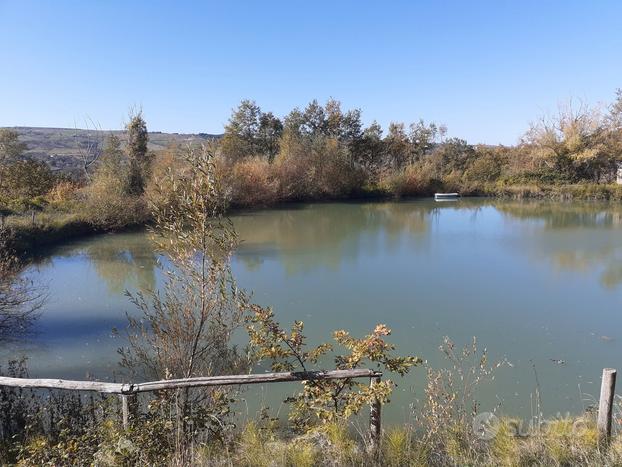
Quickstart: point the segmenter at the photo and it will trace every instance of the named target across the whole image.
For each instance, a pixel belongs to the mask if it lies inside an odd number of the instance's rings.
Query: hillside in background
[[[113,134],[117,136],[125,143],[127,133],[123,130],[106,130],[98,131],[82,129],[54,128],[28,127],[11,127],[19,133],[20,140],[27,144],[28,149],[25,154],[35,159],[47,162],[53,169],[72,173],[80,168],[79,158],[80,150],[88,147],[96,142],[103,144],[107,135]],[[184,145],[190,143],[202,141],[220,137],[222,135],[203,134],[192,134],[149,132],[149,150],[154,151],[163,150],[172,143]]]

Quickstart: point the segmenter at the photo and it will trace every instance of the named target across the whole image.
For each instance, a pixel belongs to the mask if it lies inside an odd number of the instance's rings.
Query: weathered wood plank
[[[122,393],[125,385],[118,383],[112,383],[92,381],[80,381],[56,379],[34,379],[22,378],[0,377],[0,386],[18,387],[25,388],[39,388],[58,389],[101,392],[102,393]]]
[[[35,379],[0,377],[0,386],[5,386],[27,388],[42,388],[100,392],[105,393],[131,394],[170,389],[211,386],[241,385],[316,380],[341,379],[369,377],[375,377],[382,374],[368,369],[355,369],[353,370],[341,370],[273,373],[242,375],[234,375],[167,380],[130,384],[113,383],[90,381],[79,381],[56,379]]]
[[[122,423],[124,430],[128,431],[129,427],[129,404],[128,397],[137,397],[135,396],[130,396],[123,394],[119,396],[121,400],[122,416]]]
[[[353,370],[312,371],[304,372],[295,372],[273,373],[242,375],[219,376],[209,377],[201,377],[172,380],[166,380],[134,384],[129,389],[128,393],[136,393],[168,389],[172,389],[188,387],[217,386],[258,384],[312,380],[322,380],[370,377],[378,376],[380,373],[367,369],[357,369]]]
[[[381,404],[379,400],[375,399],[371,405],[370,410],[370,449],[373,451],[377,451],[380,445],[381,435]],[[370,383],[371,388],[373,389],[373,387],[381,382],[380,376],[376,376],[371,378]]]
[[[136,394],[120,394],[122,417],[122,423],[124,430],[128,430],[130,428],[130,424],[136,419],[138,410],[138,399]]]
[[[597,427],[600,443],[608,443],[611,437],[612,424],[613,406],[617,371],[615,369],[605,368],[602,374],[601,388],[597,423]]]

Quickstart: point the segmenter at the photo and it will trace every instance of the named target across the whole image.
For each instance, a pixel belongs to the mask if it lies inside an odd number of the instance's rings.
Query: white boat
[[[436,201],[455,200],[459,198],[460,197],[459,193],[435,193],[434,197]]]

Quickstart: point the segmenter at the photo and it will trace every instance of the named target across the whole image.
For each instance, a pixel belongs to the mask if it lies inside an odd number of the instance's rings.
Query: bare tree
[[[580,179],[589,179],[597,183],[603,179],[610,179],[615,169],[615,161],[617,157],[615,146],[611,140],[611,128],[607,116],[599,106],[590,106],[581,101],[570,100],[568,103],[559,105],[557,113],[550,117],[544,117],[532,124],[522,140],[523,145],[529,148],[537,165],[545,167],[573,181]]]
[[[101,129],[100,125],[96,123],[90,118],[86,118],[84,131],[85,139],[81,141],[77,126],[76,125],[74,137],[76,142],[76,146],[84,175],[88,182],[91,182],[91,178],[90,169],[99,159],[103,151],[104,133]]]

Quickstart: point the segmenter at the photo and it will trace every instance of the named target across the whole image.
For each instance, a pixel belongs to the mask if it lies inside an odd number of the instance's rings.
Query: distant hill
[[[108,135],[113,134],[119,137],[124,144],[126,140],[126,132],[121,130],[104,130],[98,133],[94,130],[59,128],[25,127],[11,127],[20,134],[20,140],[27,144],[28,149],[25,154],[30,157],[47,162],[53,169],[68,172],[79,170],[80,166],[78,161],[79,149],[87,146],[98,139],[102,141]],[[209,134],[193,134],[149,132],[149,150],[156,151],[164,149],[172,143],[185,144],[219,138],[223,135]]]

